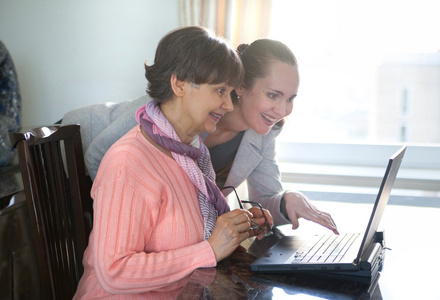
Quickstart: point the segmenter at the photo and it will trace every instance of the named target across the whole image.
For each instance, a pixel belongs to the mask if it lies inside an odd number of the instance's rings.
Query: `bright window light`
[[[438,37],[440,28],[439,7],[437,0],[384,0],[362,1],[340,0],[273,0],[272,23],[270,37],[285,42],[294,51],[299,63],[301,83],[293,111],[280,138],[281,141],[395,143],[404,142],[426,144],[440,144],[440,41]]]

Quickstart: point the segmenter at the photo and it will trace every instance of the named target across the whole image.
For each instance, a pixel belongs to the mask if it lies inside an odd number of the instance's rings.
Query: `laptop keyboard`
[[[294,262],[314,263],[319,262],[340,262],[344,256],[355,243],[358,251],[359,247],[360,242],[356,242],[362,234],[359,233],[350,234],[338,235],[329,234],[318,236],[305,246],[299,249],[294,255]]]

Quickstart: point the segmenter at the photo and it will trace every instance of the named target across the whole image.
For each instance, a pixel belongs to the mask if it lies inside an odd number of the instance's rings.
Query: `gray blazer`
[[[291,222],[283,216],[280,211],[280,202],[284,194],[282,186],[280,173],[276,159],[275,144],[275,140],[282,130],[272,130],[266,135],[260,135],[251,129],[247,129],[241,142],[232,166],[225,183],[225,186],[232,186],[237,187],[246,180],[249,194],[249,200],[261,203],[263,207],[269,210],[273,216],[275,225],[281,225]]]
[[[92,105],[80,108],[69,112],[65,114],[62,120],[62,124],[80,124],[81,128],[81,135],[83,150],[85,158],[85,163],[89,176],[94,180],[100,163],[104,155],[113,143],[115,142],[136,125],[135,113],[137,109],[151,100],[148,96],[143,96],[138,99],[116,103],[105,103]]]
[[[282,130],[272,130],[266,135],[260,135],[251,129],[245,132],[241,142],[226,182],[224,186],[232,186],[237,187],[247,180],[249,200],[261,203],[263,207],[269,210],[273,216],[275,225],[290,223],[280,212],[280,202],[284,194],[280,179],[280,173],[275,156],[275,139]],[[147,95],[135,100],[109,104],[97,104],[75,110],[68,113],[63,117],[62,124],[80,124],[86,166],[91,179],[95,178],[100,163],[109,147],[137,124],[135,113],[138,108],[151,100]],[[231,190],[224,190],[225,196],[229,194]],[[203,139],[208,134],[202,134]]]

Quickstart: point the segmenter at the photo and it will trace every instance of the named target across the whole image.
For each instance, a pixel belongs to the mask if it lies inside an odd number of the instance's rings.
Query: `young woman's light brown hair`
[[[247,89],[251,89],[254,85],[257,79],[266,77],[271,64],[278,61],[284,63],[294,66],[297,66],[297,61],[295,56],[288,46],[279,41],[268,39],[259,39],[250,44],[242,44],[238,46],[237,51],[240,56],[245,72],[244,79],[242,83],[242,86]],[[238,104],[239,100],[235,91],[232,91],[231,97],[234,104]],[[281,119],[275,126],[279,128],[284,124],[285,119]]]

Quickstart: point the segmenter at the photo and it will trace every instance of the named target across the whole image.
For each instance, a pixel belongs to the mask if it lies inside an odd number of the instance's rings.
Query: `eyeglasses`
[[[273,233],[263,209],[260,203],[251,201],[243,200],[240,199],[236,190],[233,186],[227,186],[222,188],[222,190],[230,188],[233,189],[234,192],[236,196],[240,209],[244,209],[243,204],[244,203],[248,203],[259,207],[265,220],[266,229],[259,226],[254,220],[250,219],[253,224],[250,229],[253,230],[258,228],[257,235],[261,235],[263,237],[269,236]],[[261,233],[264,232],[263,234]]]

